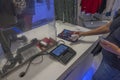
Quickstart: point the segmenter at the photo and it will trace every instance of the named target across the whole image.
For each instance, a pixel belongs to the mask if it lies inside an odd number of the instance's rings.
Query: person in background
[[[26,2],[26,7],[22,14],[23,14],[25,25],[25,29],[26,31],[32,29],[32,23],[33,15],[35,15],[35,0],[25,0]]]
[[[16,8],[18,22],[17,25],[20,29],[24,31],[28,31],[28,30],[32,29],[32,23],[33,15],[35,15],[35,0],[22,0],[18,1],[14,0],[14,2],[16,5],[15,4]]]
[[[79,35],[79,37],[84,36],[96,35],[101,34],[110,33],[105,39],[101,39],[100,44],[102,46],[102,50],[103,58],[99,67],[95,73],[94,74],[92,80],[120,80],[120,35],[119,37],[120,33],[120,13],[119,15],[120,9],[117,14],[114,18],[113,20],[106,24],[102,26],[97,28],[90,31],[84,32],[77,32],[73,33]]]

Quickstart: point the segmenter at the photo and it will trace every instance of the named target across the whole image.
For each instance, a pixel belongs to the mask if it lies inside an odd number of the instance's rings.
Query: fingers
[[[76,31],[72,33],[75,34],[79,35],[79,37],[81,37],[81,33],[83,33],[79,31]]]
[[[102,45],[112,45],[112,43],[106,40],[102,39],[100,43]]]
[[[106,40],[103,40],[99,43],[102,45],[110,46],[114,46],[115,48],[116,45]]]
[[[74,35],[71,35],[70,40],[75,41],[77,41],[79,37],[80,36],[76,34],[72,34]]]
[[[119,48],[118,46],[106,40],[102,40],[100,43],[101,46],[105,49],[111,52],[115,53]]]
[[[104,41],[102,40],[101,39],[100,44],[102,47],[108,44]]]

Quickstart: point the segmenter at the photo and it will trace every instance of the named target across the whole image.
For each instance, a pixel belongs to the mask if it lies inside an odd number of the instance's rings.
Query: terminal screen
[[[52,51],[52,52],[54,55],[59,56],[64,53],[67,49],[68,47],[64,45],[61,45],[59,46]]]

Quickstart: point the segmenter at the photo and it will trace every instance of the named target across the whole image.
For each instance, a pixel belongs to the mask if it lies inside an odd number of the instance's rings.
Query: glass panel
[[[45,51],[50,48],[56,44],[56,31],[54,17],[54,0],[0,0],[0,44],[0,77],[2,73],[2,76],[10,71],[14,70],[14,68],[18,66],[17,63],[20,65],[25,62],[28,57],[26,59],[26,55],[28,56],[35,55],[32,53],[37,53],[36,49],[38,52],[42,52]],[[33,45],[31,47],[30,46],[32,42],[36,41],[37,40],[39,44],[39,46]],[[24,50],[25,47],[28,46],[30,47],[29,49],[28,48]],[[30,53],[31,51],[31,54],[27,54],[25,53]],[[30,50],[29,51],[25,51],[28,50]],[[2,55],[3,53],[4,55],[4,56]],[[23,57],[18,57],[21,56]]]

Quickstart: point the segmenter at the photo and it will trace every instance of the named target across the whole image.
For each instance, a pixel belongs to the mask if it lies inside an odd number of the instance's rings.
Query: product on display
[[[59,32],[58,37],[71,42],[76,42],[78,40],[79,36],[73,33],[76,31],[73,31],[65,29],[60,33]]]
[[[44,51],[52,47],[57,43],[54,39],[45,37],[44,39],[43,37],[42,41],[41,39],[37,45],[42,51]]]

